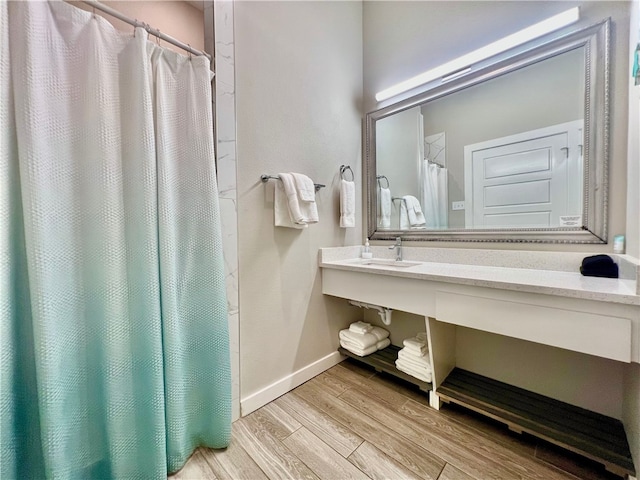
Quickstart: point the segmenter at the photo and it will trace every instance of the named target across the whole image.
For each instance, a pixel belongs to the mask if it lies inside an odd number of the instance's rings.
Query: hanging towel
[[[275,182],[274,207],[275,227],[282,227],[298,229],[302,229],[307,228],[307,224],[298,224],[293,221],[288,203],[288,200],[284,189],[283,182],[278,181]]]
[[[425,219],[419,200],[415,197],[411,195],[406,195],[402,198],[407,210],[408,220],[411,227],[419,227],[425,225]]]
[[[425,228],[425,219],[419,202],[416,197],[409,195],[404,195],[400,204],[400,228],[401,230]]]
[[[307,176],[303,174],[291,172],[292,177],[293,176],[298,197],[299,201],[310,202],[315,202],[315,186],[312,180]]]
[[[341,180],[340,189],[340,228],[350,228],[355,227],[355,183],[352,181]]]
[[[379,198],[380,205],[379,212],[380,212],[379,223],[380,228],[384,228],[387,229],[391,227],[391,202],[392,202],[390,189],[381,187],[379,190],[380,193]]]
[[[318,223],[318,214],[316,202],[300,201],[293,176],[291,173],[280,173],[279,178],[281,179],[292,219],[295,224],[300,224]]]

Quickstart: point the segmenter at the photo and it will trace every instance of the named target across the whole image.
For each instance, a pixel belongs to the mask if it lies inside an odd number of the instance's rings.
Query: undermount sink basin
[[[361,265],[376,265],[380,266],[403,267],[408,267],[415,266],[421,264],[421,262],[412,261],[408,261],[388,259],[366,259],[361,261]]]

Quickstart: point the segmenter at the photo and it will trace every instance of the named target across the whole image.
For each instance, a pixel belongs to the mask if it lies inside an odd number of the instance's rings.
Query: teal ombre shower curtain
[[[229,349],[218,202],[213,150],[209,61],[204,58],[179,55],[149,41],[144,29],[119,34],[103,19],[61,2],[0,2],[0,435],[0,478],[13,479],[161,478],[181,467],[196,446],[227,447],[231,423]]]

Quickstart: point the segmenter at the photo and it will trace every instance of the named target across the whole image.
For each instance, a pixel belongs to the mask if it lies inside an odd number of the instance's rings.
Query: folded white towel
[[[378,349],[376,345],[363,349],[357,347],[349,343],[345,343],[345,342],[341,340],[340,345],[347,350],[348,350],[356,355],[360,356],[364,356],[368,355],[377,351]]]
[[[425,226],[426,222],[419,200],[415,197],[411,195],[404,195],[401,203],[405,206],[408,218],[408,222],[411,227],[421,227]]]
[[[377,340],[380,341],[388,337],[389,337],[389,331],[386,330],[380,327],[374,326],[372,326],[372,330],[368,333],[370,333],[376,336]]]
[[[397,369],[405,373],[425,382],[430,383],[432,380],[432,376],[431,372],[426,372],[415,369],[405,363],[401,359],[397,359],[395,363]]]
[[[391,194],[390,189],[386,188],[379,188],[380,196],[379,200],[380,204],[380,208],[379,227],[387,229],[391,227]]]
[[[355,215],[355,183],[352,181],[341,180],[340,187],[340,228],[350,228],[355,227],[356,222]]]
[[[298,173],[290,172],[294,180],[296,190],[298,195],[299,201],[315,202],[315,186],[312,180],[306,175]]]
[[[280,173],[279,176],[282,182],[293,222],[299,224],[318,223],[318,214],[316,202],[300,202],[293,175],[289,173]]]
[[[349,330],[352,332],[361,334],[368,333],[372,330],[372,328],[371,324],[360,321],[352,323],[349,327]]]
[[[427,354],[428,350],[426,339],[421,339],[417,337],[408,338],[403,341],[403,345],[405,350],[422,356]]]
[[[367,348],[361,348],[354,344],[346,340],[340,339],[340,344],[342,347],[359,356],[365,356],[375,352],[375,351],[383,349],[390,345],[390,341],[387,337],[386,339],[382,340],[375,345]]]
[[[274,223],[276,227],[284,227],[298,229],[308,228],[306,223],[295,223],[292,218],[286,194],[284,188],[283,183],[279,181],[275,182],[274,205]]]
[[[341,330],[339,334],[340,341],[344,340],[362,349],[365,349],[375,345],[389,336],[389,332],[379,327],[372,327],[370,332],[363,334],[352,332],[348,329]]]
[[[402,360],[405,364],[410,365],[417,370],[421,371],[430,372],[431,370],[431,366],[428,357],[420,357],[408,352],[403,349],[398,352],[398,360]]]

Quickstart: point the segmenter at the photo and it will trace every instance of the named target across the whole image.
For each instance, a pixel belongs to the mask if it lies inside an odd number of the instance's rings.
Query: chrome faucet
[[[396,240],[395,244],[389,247],[390,250],[396,249],[396,261],[402,261],[402,242],[401,237],[397,237]]]

